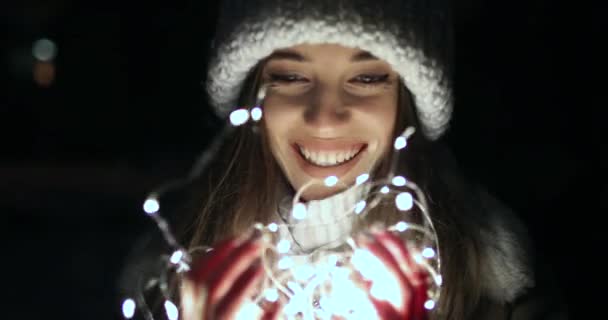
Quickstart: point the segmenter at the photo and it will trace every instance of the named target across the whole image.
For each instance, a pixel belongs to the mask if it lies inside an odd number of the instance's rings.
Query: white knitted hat
[[[447,128],[452,112],[450,69],[451,40],[447,6],[444,0],[245,0],[228,0],[223,2],[208,75],[207,89],[213,106],[218,115],[225,117],[236,105],[244,81],[255,65],[275,50],[305,43],[333,43],[364,50],[389,63],[400,75],[405,85],[412,94],[423,133],[430,139],[437,139]]]

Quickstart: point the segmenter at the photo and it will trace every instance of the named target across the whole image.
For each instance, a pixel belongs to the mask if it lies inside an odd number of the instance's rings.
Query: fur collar
[[[498,302],[511,302],[535,284],[530,252],[531,246],[527,232],[524,226],[514,213],[485,191],[481,191],[480,202],[483,207],[481,211],[484,215],[481,222],[480,234],[482,246],[481,251],[481,268],[482,290],[485,295]]]

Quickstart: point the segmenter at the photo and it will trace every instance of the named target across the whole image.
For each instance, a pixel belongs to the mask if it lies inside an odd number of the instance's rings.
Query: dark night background
[[[0,4],[0,208],[2,244],[3,318],[35,319],[45,317],[71,319],[118,319],[120,311],[119,297],[115,296],[115,281],[123,260],[138,233],[151,224],[143,215],[140,207],[146,193],[164,181],[184,175],[217,129],[219,123],[207,108],[202,82],[205,77],[205,63],[216,12],[216,4],[191,0],[167,2],[104,2],[25,0]],[[445,138],[469,177],[483,184],[499,198],[515,209],[528,225],[539,252],[557,276],[570,305],[572,319],[593,310],[603,268],[595,264],[602,254],[603,225],[598,221],[607,211],[608,191],[604,125],[607,115],[605,80],[598,80],[605,36],[605,12],[580,1],[563,6],[547,1],[495,1],[467,0],[456,4],[456,111],[451,131]],[[31,53],[34,41],[45,37],[57,44],[57,56],[50,62],[37,61]]]

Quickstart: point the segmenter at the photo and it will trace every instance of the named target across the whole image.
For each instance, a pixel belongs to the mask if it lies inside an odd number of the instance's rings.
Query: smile
[[[309,149],[300,145],[297,145],[300,155],[307,161],[314,165],[322,167],[332,167],[341,165],[349,161],[358,155],[363,149],[364,145],[360,144],[346,149],[338,150],[319,150]]]
[[[298,142],[293,144],[293,153],[300,168],[307,174],[312,177],[319,178],[324,178],[331,175],[335,175],[341,177],[348,173],[361,159],[367,148],[367,144],[360,142],[352,142],[348,143],[336,141],[308,141],[304,142]]]

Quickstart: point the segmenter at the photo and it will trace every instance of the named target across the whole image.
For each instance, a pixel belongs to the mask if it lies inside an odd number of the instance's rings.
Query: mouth
[[[363,144],[355,145],[347,149],[337,150],[321,150],[309,149],[303,146],[295,144],[300,154],[306,161],[313,165],[321,167],[336,167],[346,163],[356,157],[364,149],[365,145]]]
[[[367,143],[352,143],[348,144],[324,143],[321,144],[317,143],[312,144],[294,143],[293,150],[296,155],[299,165],[308,175],[319,178],[324,178],[330,175],[342,176],[348,172],[352,167],[356,165],[367,147]]]

